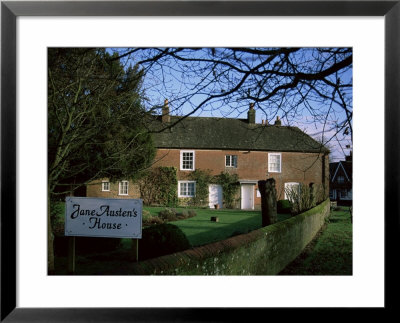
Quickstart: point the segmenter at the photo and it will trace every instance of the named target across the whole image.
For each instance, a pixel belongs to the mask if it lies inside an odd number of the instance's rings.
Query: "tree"
[[[255,103],[255,108],[262,112],[262,118],[272,123],[278,115],[288,125],[297,125],[316,136],[325,144],[334,142],[342,151],[352,148],[352,48],[126,48],[115,50],[118,54],[117,58],[135,62],[143,68],[145,79],[145,87],[149,89],[147,93],[161,103],[163,98],[167,98],[174,109],[172,113],[188,116],[202,112],[236,117],[246,112],[250,103]]]
[[[112,181],[124,178],[132,179],[138,177],[151,163],[155,155],[155,150],[151,138],[144,124],[146,112],[142,106],[143,96],[141,90],[143,74],[137,66],[125,65],[104,49],[78,48],[49,48],[48,53],[48,189],[49,201],[59,196],[70,194],[95,179],[107,177]],[[51,223],[49,217],[49,271],[53,269],[52,240]]]

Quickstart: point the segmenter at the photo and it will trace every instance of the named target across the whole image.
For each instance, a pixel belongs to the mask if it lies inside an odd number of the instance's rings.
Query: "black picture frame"
[[[16,273],[16,134],[16,20],[18,16],[384,16],[385,20],[385,187],[385,310],[394,309],[396,296],[390,292],[397,291],[399,278],[394,265],[398,254],[399,238],[399,193],[398,189],[399,177],[399,133],[398,129],[400,101],[400,1],[274,1],[262,0],[258,1],[77,1],[70,2],[66,1],[2,1],[1,6],[1,287],[1,321],[10,322],[129,322],[168,322],[236,321],[245,317],[255,319],[256,315],[264,315],[263,309],[247,308],[123,308],[80,308],[16,308]],[[380,319],[382,314],[381,309],[377,309]]]

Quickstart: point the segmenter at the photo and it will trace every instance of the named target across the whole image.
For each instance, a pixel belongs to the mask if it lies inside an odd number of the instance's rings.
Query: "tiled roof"
[[[182,120],[172,127],[160,132],[156,132],[169,125],[161,122],[161,118],[157,117],[152,124],[153,136],[155,144],[157,148],[198,149],[246,150],[266,151],[309,152],[329,152],[329,150],[296,127],[255,124],[249,124],[247,119],[219,118],[207,117],[188,117]],[[173,124],[182,117],[171,117],[170,124]]]

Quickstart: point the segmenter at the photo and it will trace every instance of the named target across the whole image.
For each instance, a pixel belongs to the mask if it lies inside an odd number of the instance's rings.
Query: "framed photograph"
[[[166,1],[1,1],[1,295],[1,322],[48,321],[54,322],[199,321],[233,321],[262,313],[271,308],[370,308],[392,310],[395,305],[390,290],[399,285],[394,271],[399,237],[398,181],[399,175],[399,113],[400,1]],[[48,159],[47,114],[47,48],[76,47],[122,48],[127,47],[200,47],[278,47],[282,48],[345,47],[354,49],[354,159],[353,272],[351,276],[217,276],[81,276],[47,275],[47,163]],[[102,195],[116,190],[128,198],[131,188],[125,180],[115,187],[106,179],[98,184]],[[179,181],[179,197],[194,197],[195,186],[193,181]],[[197,154],[188,150],[181,168],[192,170]],[[271,158],[271,172],[281,172],[282,154],[276,153]],[[223,161],[225,166],[234,169],[240,166],[240,160],[230,152]],[[70,209],[77,214],[80,210],[75,204]],[[127,207],[123,214],[135,214]],[[252,188],[254,183],[241,183]],[[105,213],[110,210],[102,206]]]

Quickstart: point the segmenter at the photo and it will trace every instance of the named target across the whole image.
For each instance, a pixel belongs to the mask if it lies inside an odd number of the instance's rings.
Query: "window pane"
[[[128,181],[123,181],[119,183],[119,194],[122,195],[128,195]]]
[[[194,196],[194,183],[188,183],[188,196]]]
[[[226,166],[230,166],[230,155],[226,155]]]
[[[185,184],[187,183],[180,183],[180,193],[182,196],[186,195],[185,190],[186,186]]]
[[[226,167],[237,167],[237,155],[226,155]]]
[[[109,191],[110,187],[109,189],[109,182],[102,182],[102,190],[105,191]]]
[[[269,157],[269,171],[276,172],[280,172],[280,155],[274,155],[270,154]]]
[[[180,182],[179,185],[179,196],[184,197],[191,197],[195,196],[195,183],[193,182]]]
[[[183,152],[182,155],[182,169],[193,169],[193,153],[191,152]]]
[[[233,167],[237,167],[237,157],[238,156],[234,155],[232,157],[232,165]]]

